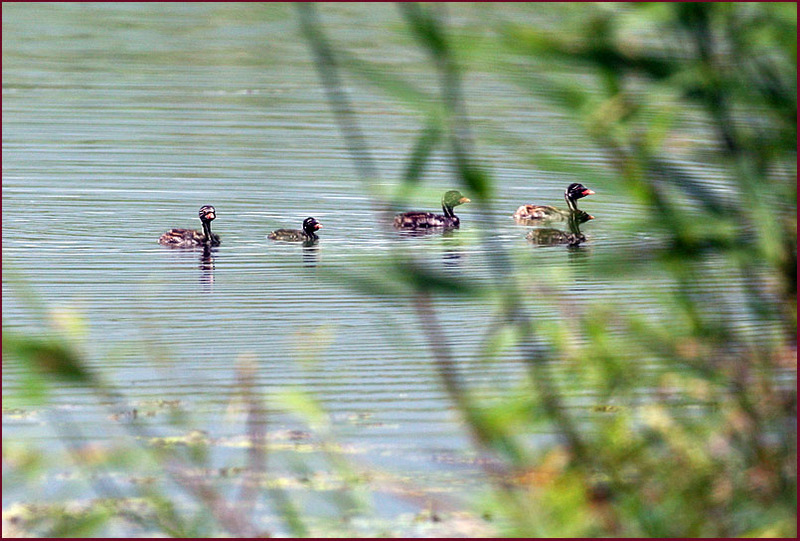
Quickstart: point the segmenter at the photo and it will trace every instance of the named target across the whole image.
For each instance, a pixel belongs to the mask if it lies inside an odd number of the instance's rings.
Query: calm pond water
[[[593,273],[590,261],[655,243],[652,233],[627,228],[646,210],[623,198],[613,185],[590,184],[597,194],[580,203],[598,218],[582,228],[590,240],[578,249],[531,246],[509,216],[519,204],[535,201],[563,206],[564,178],[532,169],[519,145],[481,139],[478,155],[497,181],[493,211],[482,215],[475,204],[459,207],[463,228],[451,236],[400,237],[379,224],[374,201],[354,171],[291,7],[235,4],[3,4],[3,320],[7,329],[40,332],[42,328],[7,270],[14,270],[57,312],[75,311],[86,318],[86,349],[93,366],[147,417],[141,421],[158,434],[181,436],[190,429],[203,430],[213,442],[235,442],[245,434],[234,368],[244,356],[257,365],[254,384],[270,404],[270,431],[278,438],[306,426],[280,406],[279,395],[298,385],[317,396],[329,413],[336,440],[349,447],[353,460],[425,487],[449,487],[483,483],[464,430],[440,386],[414,308],[403,298],[378,297],[357,291],[337,277],[380,274],[389,255],[414,251],[431,268],[489,284],[492,243],[481,242],[486,233],[504,247],[531,282],[520,285],[531,294],[530,313],[544,320],[558,317],[556,308],[536,302],[539,284],[557,285],[577,306],[622,298],[645,313],[652,311],[652,294],[669,293],[672,283],[655,272],[621,278]],[[466,86],[471,119],[479,126],[492,126],[563,158],[602,169],[604,161],[567,120],[491,72],[471,72]],[[124,434],[98,401],[80,388],[60,388],[47,408],[27,404],[19,395],[23,380],[18,366],[4,363],[4,441],[29,443],[59,457],[64,432],[110,447]],[[320,12],[335,44],[393,68],[431,91],[436,87],[425,57],[412,43],[394,6],[327,5]],[[436,304],[465,379],[490,398],[516,392],[524,369],[513,350],[489,365],[476,356],[495,308],[489,301],[437,298]],[[422,117],[373,88],[354,84],[347,86],[380,172],[376,190],[388,191],[400,181]],[[2,504],[94,495],[89,484],[54,467],[26,486],[4,484]],[[155,242],[169,227],[198,227],[197,208],[213,203],[222,245],[205,259],[201,252],[168,250]],[[436,211],[441,193],[456,181],[445,155],[437,154],[425,174],[425,185],[407,206]],[[277,227],[298,227],[307,215],[323,222],[320,243],[312,249],[267,241],[266,234]],[[735,278],[722,265],[709,274],[708,290],[725,309],[737,314],[739,299],[724,297],[722,286]],[[214,468],[242,466],[245,454],[239,446],[219,444],[209,458]],[[375,501],[378,512],[389,516],[410,509],[400,498]],[[452,13],[454,22],[475,20],[481,8],[471,7]],[[536,17],[530,9],[507,5],[503,17]],[[186,423],[173,425],[168,403],[187,413]],[[702,174],[713,187],[720,180],[705,166]],[[149,471],[143,466],[125,472],[133,476]]]

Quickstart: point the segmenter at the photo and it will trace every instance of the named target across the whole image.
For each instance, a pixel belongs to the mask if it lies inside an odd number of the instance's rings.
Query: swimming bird
[[[171,247],[180,248],[189,248],[205,246],[218,246],[221,242],[219,236],[211,232],[211,223],[216,217],[216,212],[214,207],[209,205],[205,205],[200,208],[198,214],[202,224],[202,231],[178,228],[167,231],[158,239],[159,244]]]
[[[289,242],[304,241],[314,241],[319,239],[315,232],[323,227],[314,217],[309,217],[304,220],[302,230],[284,229],[279,229],[272,232],[268,235],[269,239]]]
[[[595,194],[595,192],[578,183],[571,183],[565,191],[565,199],[569,209],[562,209],[547,205],[522,205],[515,211],[512,217],[519,222],[534,221],[550,221],[565,220],[574,215],[578,222],[584,222],[595,218],[587,213],[578,209],[577,204],[577,200],[586,196]]]
[[[430,212],[421,212],[415,211],[402,213],[395,216],[394,221],[394,227],[406,229],[445,228],[458,228],[460,224],[460,220],[453,212],[454,207],[472,201],[456,190],[446,191],[442,198],[442,206],[443,214],[437,214]]]

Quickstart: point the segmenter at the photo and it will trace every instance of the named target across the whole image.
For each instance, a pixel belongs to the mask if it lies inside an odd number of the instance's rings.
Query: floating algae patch
[[[108,420],[119,422],[128,422],[136,420],[140,418],[149,417],[156,417],[156,412],[152,411],[141,411],[136,408],[132,408],[132,409],[112,414],[108,416]]]
[[[187,480],[198,480],[207,481],[217,479],[225,479],[230,486],[246,485],[258,487],[263,489],[308,490],[320,492],[341,490],[350,487],[355,484],[364,484],[372,481],[375,475],[366,472],[354,475],[346,475],[336,472],[319,471],[311,473],[296,474],[274,471],[254,472],[245,467],[235,467],[205,468],[181,468],[180,475]],[[120,475],[109,475],[118,480],[123,480],[135,484],[146,485],[158,482],[158,478],[151,476],[134,477]]]
[[[617,412],[621,410],[621,406],[611,405],[596,405],[589,408],[594,412],[613,413]]]
[[[401,427],[399,423],[388,423],[372,420],[374,415],[375,414],[362,412],[354,414],[347,415],[345,419],[347,423],[364,428],[376,428],[397,430]]]
[[[191,447],[201,446],[235,448],[248,449],[256,446],[268,452],[273,451],[292,451],[300,453],[311,453],[320,452],[340,454],[360,454],[367,451],[354,445],[349,445],[336,442],[314,441],[311,433],[295,430],[284,430],[268,433],[263,443],[256,443],[249,435],[216,438],[212,438],[207,432],[200,430],[193,430],[184,435],[148,438],[146,441],[151,445],[161,447],[178,447],[182,446]]]
[[[171,400],[161,399],[156,399],[152,400],[142,400],[135,403],[142,407],[146,407],[162,409],[169,409],[176,408],[180,406],[182,402],[180,399]]]
[[[153,446],[160,447],[206,446],[210,445],[214,442],[209,436],[207,432],[200,430],[193,430],[184,435],[146,438],[147,443]]]
[[[418,513],[404,513],[393,519],[373,517],[358,517],[348,520],[345,528],[329,521],[307,520],[308,537],[328,538],[346,537],[433,538],[472,538],[495,537],[499,534],[491,523],[468,512],[438,512],[426,509]]]
[[[78,500],[48,504],[14,503],[2,512],[2,534],[4,538],[13,537],[60,537],[64,536],[79,537],[92,535],[101,528],[108,533],[109,520],[113,520],[113,525],[125,531],[130,531],[132,526],[136,523],[152,519],[154,512],[153,506],[141,498],[128,498],[124,499],[110,499]]]
[[[182,401],[178,399],[174,400],[157,399],[153,400],[142,400],[134,402],[130,408],[109,415],[107,419],[118,422],[129,422],[143,418],[152,418],[165,413],[169,414],[173,414],[180,411],[179,409]]]
[[[29,423],[39,423],[43,422],[41,418],[41,410],[28,410],[20,408],[9,408],[3,407],[2,411],[3,423],[9,422],[15,422],[20,423],[24,422]]]
[[[4,511],[2,517],[2,533],[4,538],[17,537],[85,537],[102,535],[115,537],[134,532],[143,537],[161,537],[164,533],[147,526],[156,524],[156,508],[140,498],[125,499],[102,499],[51,504],[14,504]],[[416,513],[405,513],[393,519],[374,517],[354,517],[345,522],[312,516],[305,519],[309,536],[322,538],[341,537],[435,537],[440,538],[473,537],[494,537],[497,533],[491,523],[468,512],[440,512],[429,508]],[[276,522],[276,517],[261,515],[259,522]],[[283,536],[286,532],[275,531],[276,536]]]
[[[344,444],[336,442],[316,441],[293,441],[271,440],[267,439],[266,443],[258,446],[268,451],[293,451],[299,453],[314,453],[319,452],[339,454],[361,454],[367,451],[365,449],[352,445]],[[251,448],[256,445],[250,437],[246,436],[238,436],[234,437],[221,438],[216,441],[216,445],[223,447],[238,448]]]

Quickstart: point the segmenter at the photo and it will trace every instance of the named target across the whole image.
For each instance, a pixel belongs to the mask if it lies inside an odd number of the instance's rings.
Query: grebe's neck
[[[211,243],[212,241],[211,225],[211,221],[209,220],[202,220],[202,223],[205,240],[206,243]]]
[[[565,191],[565,199],[568,206],[570,210],[574,213],[578,211],[578,209],[576,201],[571,198],[569,194],[569,191]]]

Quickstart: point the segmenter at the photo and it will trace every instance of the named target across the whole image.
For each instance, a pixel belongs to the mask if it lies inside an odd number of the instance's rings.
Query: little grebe
[[[172,229],[164,233],[158,240],[159,244],[171,247],[180,248],[187,248],[211,246],[218,246],[221,242],[219,236],[211,232],[211,222],[216,218],[215,207],[208,205],[201,207],[198,214],[202,224],[203,230],[201,231],[185,229]]]
[[[394,219],[394,227],[399,228],[419,229],[432,228],[458,228],[460,224],[460,219],[454,214],[453,207],[470,202],[470,199],[464,196],[457,190],[451,190],[444,194],[442,200],[443,215],[427,212],[417,212],[415,211],[403,213],[396,215]]]
[[[309,217],[304,220],[302,230],[284,229],[279,229],[272,232],[268,235],[269,239],[289,242],[304,241],[315,241],[319,238],[316,234],[317,230],[322,228],[322,226],[314,217]]]
[[[565,220],[575,215],[579,222],[583,222],[593,219],[593,216],[579,210],[577,206],[577,200],[586,196],[595,194],[595,192],[578,183],[574,183],[569,185],[565,191],[565,199],[569,208],[567,210],[547,205],[521,205],[512,216],[517,222],[534,221],[552,221]]]

